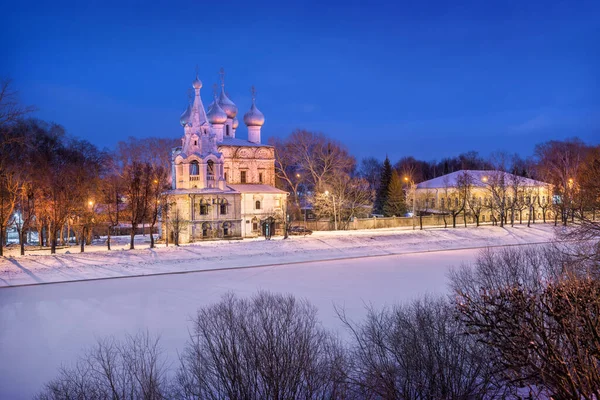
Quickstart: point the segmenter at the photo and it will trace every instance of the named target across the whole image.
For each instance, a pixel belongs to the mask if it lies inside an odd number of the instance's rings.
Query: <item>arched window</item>
[[[215,179],[215,175],[214,173],[215,169],[214,167],[214,163],[212,160],[208,160],[207,165],[207,179],[209,180],[213,180]]]
[[[195,176],[199,175],[199,163],[195,160],[190,163],[189,175],[190,174],[191,176]]]
[[[258,199],[255,203],[255,209],[260,210],[261,208],[261,203]]]
[[[202,236],[206,238],[207,237],[209,236],[211,230],[211,226],[210,223],[206,222],[202,224]]]
[[[223,235],[225,236],[229,236],[231,232],[231,224],[229,222],[225,222],[224,224],[223,222]]]
[[[228,136],[229,138],[230,134],[230,127],[227,123],[226,128],[226,136]]]

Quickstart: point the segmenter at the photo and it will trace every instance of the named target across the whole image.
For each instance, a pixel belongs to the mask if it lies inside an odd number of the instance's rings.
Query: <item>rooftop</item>
[[[504,176],[506,185],[510,185],[514,179],[519,179],[519,185],[533,187],[542,186],[546,186],[547,183],[511,174],[507,172],[492,170],[461,170],[455,172],[422,182],[417,185],[417,189],[436,189],[456,186],[459,177],[465,174],[471,177],[471,186],[485,187],[498,178]]]

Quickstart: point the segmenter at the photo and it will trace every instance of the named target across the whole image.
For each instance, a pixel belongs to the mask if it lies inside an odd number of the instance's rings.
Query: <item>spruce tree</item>
[[[384,214],[384,206],[387,202],[388,195],[389,191],[389,187],[392,176],[392,167],[388,157],[387,156],[383,164],[381,173],[380,178],[380,182],[376,197],[373,208],[373,214]]]
[[[396,170],[393,170],[388,189],[388,195],[385,203],[383,207],[383,213],[386,217],[391,216],[403,216],[406,212],[405,196],[404,193],[401,180]]]

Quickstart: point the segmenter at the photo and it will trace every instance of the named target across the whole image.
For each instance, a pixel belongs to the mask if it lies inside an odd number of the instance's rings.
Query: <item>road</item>
[[[161,343],[170,362],[176,364],[177,351],[182,348],[188,336],[189,321],[199,307],[215,302],[226,292],[232,291],[242,296],[250,296],[258,290],[289,293],[305,298],[317,306],[324,325],[345,335],[334,313],[333,304],[344,306],[351,317],[359,320],[364,314],[365,303],[378,307],[408,300],[424,294],[445,294],[447,285],[446,274],[450,266],[472,261],[479,250],[465,249],[416,254],[393,255],[243,269],[66,283],[0,289],[0,399],[28,399],[40,390],[45,382],[54,377],[60,365],[72,363],[84,348],[91,346],[96,338],[111,335],[118,336],[146,329],[161,336]]]

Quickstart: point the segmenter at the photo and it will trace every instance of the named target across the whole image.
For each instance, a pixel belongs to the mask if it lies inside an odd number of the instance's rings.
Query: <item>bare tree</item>
[[[40,400],[93,399],[134,400],[140,399],[149,400],[162,400],[168,398],[168,381],[166,373],[166,366],[159,343],[158,338],[153,338],[147,333],[139,333],[133,336],[128,335],[124,341],[118,341],[113,336],[98,341],[96,345],[85,353],[74,366],[61,368],[59,376],[45,385],[45,389],[35,398]]]
[[[600,311],[600,282],[596,263],[574,258],[564,252],[563,248],[547,246],[538,246],[521,249],[486,250],[479,255],[473,266],[465,266],[451,273],[451,283],[461,321],[465,324],[468,334],[488,346],[493,353],[490,360],[504,385],[515,388],[524,387],[543,389],[550,398],[596,399],[600,393],[600,320],[596,317]]]
[[[11,79],[2,79],[0,82],[0,127],[2,127],[15,122],[26,115],[36,110],[34,106],[22,106],[18,100],[18,92],[11,87],[12,83]]]
[[[348,380],[357,394],[357,398],[378,399],[457,399],[482,398],[495,390],[492,385],[492,376],[487,357],[486,349],[474,339],[463,334],[464,327],[456,318],[452,307],[442,298],[425,298],[405,305],[386,308],[379,311],[369,308],[366,320],[363,324],[356,324],[350,321],[342,309],[337,309],[338,315],[353,337],[351,349],[352,362]]]
[[[324,330],[317,321],[315,308],[306,302],[297,300],[293,297],[260,292],[249,300],[241,299],[232,294],[225,295],[219,303],[200,309],[193,322],[194,326],[188,343],[181,356],[181,366],[177,375],[178,398],[191,399],[312,399],[343,398],[345,387],[343,383],[345,359],[337,340]]]

